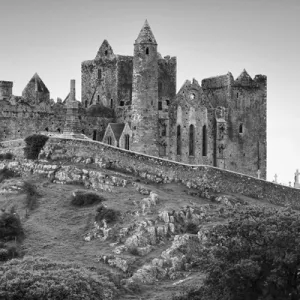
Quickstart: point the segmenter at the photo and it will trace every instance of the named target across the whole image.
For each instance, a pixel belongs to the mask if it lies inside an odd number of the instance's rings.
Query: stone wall
[[[101,160],[106,167],[111,169],[118,170],[136,175],[158,183],[163,182],[180,182],[190,188],[195,188],[202,191],[207,190],[212,192],[233,193],[237,193],[256,198],[265,200],[271,203],[278,205],[286,206],[290,205],[296,209],[300,209],[300,190],[289,187],[283,186],[241,174],[216,168],[211,166],[197,165],[188,165],[137,153],[110,146],[99,142],[82,140],[51,138],[47,142],[42,156],[52,159],[73,159],[80,158],[85,159],[90,158],[95,161]]]

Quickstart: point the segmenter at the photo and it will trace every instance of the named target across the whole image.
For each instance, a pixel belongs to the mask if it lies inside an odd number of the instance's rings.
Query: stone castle
[[[0,132],[0,141],[22,138],[34,133],[42,132],[69,133],[72,128],[79,134],[120,148],[194,165],[199,164],[209,165],[265,179],[266,175],[266,114],[267,80],[265,75],[257,75],[252,79],[245,70],[235,80],[231,73],[202,80],[201,85],[195,79],[186,81],[176,94],[177,67],[176,57],[163,56],[158,52],[156,40],[146,20],[135,42],[133,56],[115,55],[109,43],[105,39],[100,47],[95,59],[82,62],[81,68],[82,78],[82,90],[81,103],[75,100],[75,82],[71,80],[71,91],[64,101],[58,99],[55,103],[50,97],[49,91],[37,73],[33,76],[23,91],[21,97],[12,95],[13,82],[0,80],[1,127]]]

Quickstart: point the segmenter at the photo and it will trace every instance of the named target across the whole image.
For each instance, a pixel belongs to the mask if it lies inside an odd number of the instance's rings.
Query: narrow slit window
[[[146,55],[149,55],[149,48],[147,46],[146,51]]]
[[[202,131],[202,156],[207,156],[207,130],[206,125],[204,125]]]
[[[100,80],[102,76],[102,74],[101,69],[98,69],[98,80]]]
[[[100,101],[100,97],[101,96],[97,95],[97,103],[101,102]]]
[[[107,144],[111,145],[112,143],[112,138],[109,136],[107,139]]]
[[[113,99],[111,99],[110,102],[110,108],[113,108]]]
[[[181,155],[181,127],[179,124],[177,127],[177,155]]]
[[[97,138],[97,131],[95,129],[93,132],[93,140],[96,140]]]
[[[239,126],[239,133],[242,134],[244,129],[243,127],[243,123],[242,122]]]
[[[194,148],[195,138],[195,132],[194,125],[190,125],[189,130],[189,156],[194,156],[194,150],[195,146]]]
[[[158,103],[158,110],[162,110],[162,102],[160,100]]]
[[[125,134],[125,149],[128,150],[129,150],[129,146],[130,136],[127,134]]]

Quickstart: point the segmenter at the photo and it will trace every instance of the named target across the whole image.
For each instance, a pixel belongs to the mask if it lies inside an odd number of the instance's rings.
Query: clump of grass
[[[32,210],[37,207],[37,200],[40,196],[35,185],[27,181],[25,181],[23,187],[23,191],[25,192],[26,196],[26,198],[25,205],[27,209]]]
[[[9,153],[4,153],[0,154],[0,160],[3,160],[8,159],[9,160],[13,158],[13,154],[8,152]]]
[[[116,222],[120,215],[120,212],[111,208],[108,208],[103,205],[102,205],[97,208],[97,213],[95,217],[95,221],[99,223],[103,220],[105,219],[107,223],[111,223]]]
[[[106,200],[104,197],[98,194],[91,192],[87,192],[81,191],[83,192],[77,192],[72,195],[71,204],[77,206],[86,206],[101,203],[101,202]]]
[[[4,169],[0,170],[0,183],[7,179],[13,178],[15,177],[19,177],[20,175],[16,172],[5,167]]]

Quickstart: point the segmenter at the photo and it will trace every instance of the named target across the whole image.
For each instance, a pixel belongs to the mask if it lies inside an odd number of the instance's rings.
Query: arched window
[[[97,138],[97,131],[95,130],[93,130],[93,140],[96,140]]]
[[[207,130],[206,125],[204,125],[202,131],[202,156],[207,156]]]
[[[194,125],[190,125],[189,130],[189,154],[190,156],[194,156],[195,155],[194,150],[195,146],[194,148],[195,140],[195,132]]]
[[[240,123],[239,128],[239,133],[242,134],[243,132],[243,123]]]
[[[147,46],[146,51],[146,55],[149,55],[149,48]]]
[[[113,99],[110,99],[110,108],[113,108]]]
[[[129,150],[129,146],[130,136],[127,134],[126,133],[124,137],[125,139],[125,149],[128,150]]]
[[[181,155],[181,127],[179,124],[177,127],[177,155]]]
[[[109,137],[107,137],[107,144],[111,145],[112,143],[112,139],[109,135]]]

